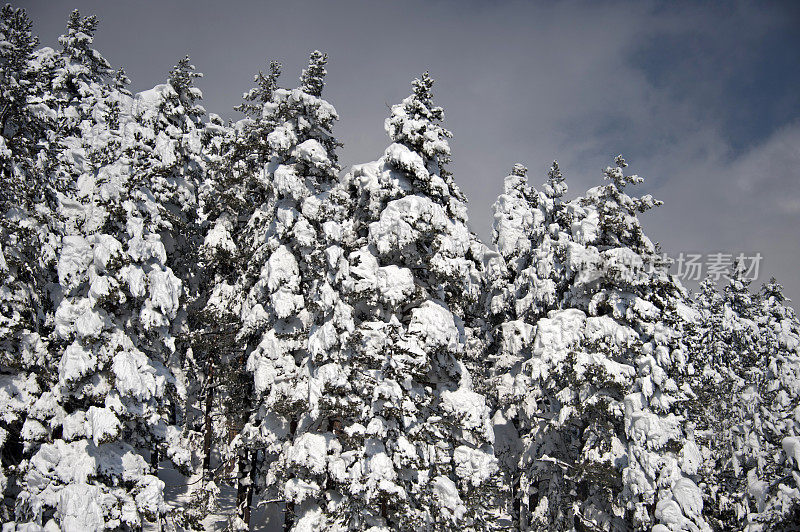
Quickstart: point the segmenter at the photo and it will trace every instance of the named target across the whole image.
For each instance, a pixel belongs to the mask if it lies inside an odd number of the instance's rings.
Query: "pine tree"
[[[276,61],[270,61],[270,72],[265,76],[262,70],[254,76],[254,81],[258,85],[243,95],[244,102],[234,109],[241,112],[252,119],[257,120],[261,117],[263,109],[263,105],[271,100],[273,92],[278,88],[277,81],[280,76],[282,67],[280,63]]]
[[[500,257],[489,276],[492,290],[487,293],[486,309],[492,318],[493,327],[487,331],[487,349],[492,360],[490,376],[495,428],[498,435],[497,447],[510,493],[511,512],[519,518],[521,501],[519,463],[520,445],[519,432],[531,428],[519,413],[521,404],[533,402],[538,394],[522,365],[530,357],[536,322],[550,310],[560,308],[568,283],[563,262],[569,248],[568,243],[572,238],[562,197],[567,189],[558,164],[554,161],[541,192],[528,185],[525,167],[517,163],[504,181],[504,191],[494,205],[494,223],[493,240]]]
[[[447,529],[460,525],[489,527],[491,499],[497,466],[492,451],[493,437],[484,398],[472,390],[472,381],[461,358],[466,350],[464,324],[454,313],[476,300],[479,281],[470,252],[471,239],[466,226],[465,205],[445,166],[449,156],[448,133],[440,124],[443,112],[432,104],[431,79],[426,75],[414,82],[414,93],[394,107],[385,127],[393,142],[378,161],[354,167],[341,186],[331,190],[323,204],[324,263],[316,314],[308,339],[308,377],[309,403],[297,425],[291,444],[279,460],[285,474],[284,497],[295,506],[295,528],[366,529],[370,527]]]
[[[330,132],[337,116],[334,108],[320,97],[325,57],[314,51],[299,88],[291,90],[272,88],[269,100],[264,102],[261,117],[254,126],[266,134],[267,158],[253,178],[252,188],[260,190],[259,203],[252,211],[243,229],[239,249],[252,259],[243,267],[235,293],[242,294],[240,312],[242,323],[237,340],[241,355],[240,368],[251,372],[249,383],[241,382],[242,411],[238,412],[239,434],[231,444],[238,457],[240,526],[247,526],[254,487],[264,499],[283,495],[282,483],[286,479],[280,458],[295,431],[302,429],[302,418],[309,402],[307,337],[312,321],[324,257],[319,243],[324,215],[320,210],[321,196],[334,184],[339,169],[335,149],[340,145]],[[287,526],[293,514],[289,503]],[[255,130],[244,131],[250,136]]]
[[[749,282],[738,265],[731,270],[729,282],[720,296],[710,279],[704,283],[698,302],[703,318],[694,342],[700,365],[695,389],[699,391],[694,414],[700,421],[696,433],[708,459],[703,462],[704,495],[710,506],[709,518],[718,526],[755,529],[779,527],[781,522],[789,522],[797,515],[798,497],[792,477],[792,445],[798,426],[791,413],[798,406],[797,375],[800,370],[798,324],[793,312],[784,306],[780,287],[774,280],[763,288],[761,298],[749,292]]]
[[[47,128],[51,127],[54,115],[48,107],[42,104],[44,79],[47,73],[36,67],[33,61],[38,40],[31,32],[32,23],[24,10],[5,5],[0,12],[0,41],[4,42],[0,50],[0,126],[0,163],[2,167],[2,192],[4,200],[24,202],[30,193],[19,175],[19,171],[31,171],[26,166],[32,162],[40,148],[38,141],[44,138]]]
[[[55,310],[47,357],[39,362],[47,377],[47,386],[30,409],[21,431],[24,457],[15,517],[43,523],[52,517],[61,527],[95,530],[107,527],[140,527],[145,520],[158,520],[165,510],[162,483],[157,477],[157,458],[148,463],[157,448],[178,466],[187,466],[191,456],[173,421],[175,378],[168,366],[176,349],[172,328],[181,307],[182,285],[167,264],[169,238],[163,218],[167,208],[152,196],[152,185],[130,174],[136,166],[129,153],[140,138],[154,135],[132,117],[133,98],[115,89],[107,62],[89,46],[96,22],[93,18],[82,19],[72,14],[52,86],[63,92],[55,102],[58,115],[72,124],[58,129],[49,171],[60,178],[54,194],[59,216],[52,222],[60,235],[54,281],[49,294]]]
[[[47,288],[53,279],[52,271],[56,256],[57,240],[49,223],[51,212],[47,182],[41,178],[43,167],[40,155],[48,141],[47,130],[52,127],[54,112],[42,102],[47,72],[35,64],[37,38],[31,34],[31,23],[24,10],[6,5],[0,12],[0,127],[0,410],[3,414],[0,423],[0,487],[4,500],[0,513],[0,520],[14,521],[13,503],[20,490],[20,464],[25,456],[22,429],[39,395],[48,389],[48,379],[44,363],[48,356],[47,336],[52,327],[53,309]]]
[[[175,387],[164,401],[164,407],[170,413],[188,441],[194,442],[191,450],[203,454],[196,467],[208,466],[204,439],[213,432],[204,415],[203,395],[208,395],[211,383],[207,377],[207,356],[216,344],[202,326],[199,310],[206,304],[203,292],[207,277],[212,274],[202,259],[202,244],[207,225],[204,198],[209,193],[206,188],[219,164],[222,138],[226,132],[218,117],[212,116],[207,124],[203,122],[205,111],[199,103],[203,93],[194,85],[194,80],[201,77],[186,56],[170,72],[167,83],[135,96],[132,111],[139,127],[133,143],[126,151],[132,158],[131,177],[141,188],[133,193],[141,199],[143,192],[151,196],[150,211],[158,210],[152,224],[165,238],[168,253],[166,264],[180,281],[183,289],[180,309],[172,326],[177,348],[164,361],[175,378]],[[173,516],[185,526],[198,526],[213,501],[208,499],[215,487],[192,483],[192,502]],[[164,456],[164,449],[158,444],[151,451],[154,465]]]
[[[247,116],[235,125],[235,133],[225,144],[226,161],[228,166],[222,173],[226,181],[219,191],[225,195],[220,204],[236,204],[239,210],[251,208],[248,204],[252,203],[243,199],[247,195],[256,194],[255,203],[261,203],[266,196],[266,186],[258,181],[254,176],[263,170],[270,159],[272,150],[267,138],[280,123],[272,106],[274,92],[278,89],[278,80],[281,74],[282,66],[278,61],[270,61],[270,73],[265,75],[260,71],[253,79],[258,85],[243,95],[244,102],[235,108]],[[247,194],[242,194],[242,186],[248,188]],[[229,189],[237,193],[225,193]]]
[[[94,16],[82,17],[77,9],[69,15],[66,33],[58,38],[62,48],[56,59],[57,68],[52,79],[52,86],[59,110],[60,128],[76,127],[82,119],[90,114],[94,106],[101,97],[101,93],[108,88],[107,83],[115,74],[107,60],[96,50],[92,47],[98,19]]]
[[[686,294],[678,282],[665,273],[656,247],[643,234],[636,214],[659,204],[650,197],[632,198],[624,190],[628,184],[641,182],[640,177],[624,175],[625,161],[618,157],[615,166],[604,170],[608,184],[590,189],[585,197],[561,203],[566,187],[557,165],[552,166],[547,183],[535,201],[527,201],[531,221],[535,238],[529,254],[512,258],[512,264],[532,264],[532,274],[518,268],[513,295],[507,303],[522,321],[506,321],[497,333],[501,347],[510,353],[499,357],[500,378],[498,384],[503,424],[512,419],[523,440],[517,493],[519,526],[561,529],[647,527],[663,524],[704,528],[700,491],[692,477],[696,471],[681,456],[691,454],[691,445],[683,450],[684,428],[673,404],[685,398],[677,383],[684,371],[685,357],[678,330],[686,307]]]
[[[749,291],[748,282],[743,279],[739,270],[735,267],[730,273],[730,282],[720,295],[714,282],[709,277],[702,285],[698,299],[701,321],[695,333],[691,359],[695,372],[690,381],[696,396],[692,418],[698,420],[694,433],[703,455],[711,457],[700,465],[709,522],[719,527],[742,527],[747,510],[746,470],[743,470],[745,456],[741,431],[746,428],[748,403],[756,397],[744,398],[756,390],[748,388],[748,383],[758,381],[758,367],[752,365],[760,357],[759,332],[753,319],[756,305]]]
[[[199,192],[200,229],[205,237],[193,254],[197,271],[188,309],[188,336],[192,339],[187,376],[192,384],[188,393],[189,412],[195,412],[186,422],[201,436],[203,481],[194,494],[197,500],[190,512],[197,517],[193,526],[201,526],[202,513],[212,506],[218,480],[230,476],[232,469],[239,466],[241,478],[238,486],[246,503],[238,507],[240,524],[246,521],[252,489],[249,479],[256,469],[249,464],[249,452],[238,440],[230,441],[239,433],[252,405],[252,377],[246,369],[247,338],[237,336],[243,327],[242,302],[255,281],[245,274],[254,262],[265,261],[266,244],[261,239],[268,227],[274,202],[271,182],[265,178],[265,168],[273,155],[267,137],[281,123],[274,113],[273,92],[278,89],[280,63],[272,62],[270,75],[256,75],[258,86],[244,95],[245,103],[236,108],[249,116],[230,127],[224,127],[216,116],[207,127],[212,157]],[[212,466],[212,456],[215,452],[221,462]]]
[[[788,306],[789,300],[783,295],[781,287],[773,277],[761,290],[760,307],[757,320],[763,336],[766,356],[757,362],[761,378],[754,390],[759,395],[757,406],[753,410],[752,432],[757,434],[757,438],[748,438],[749,434],[744,434],[745,441],[756,442],[749,450],[755,467],[747,472],[748,490],[752,500],[749,524],[765,526],[770,529],[785,529],[800,518],[800,487],[797,473],[800,469],[797,452],[800,441],[800,427],[796,414],[800,408],[800,324],[793,309]]]

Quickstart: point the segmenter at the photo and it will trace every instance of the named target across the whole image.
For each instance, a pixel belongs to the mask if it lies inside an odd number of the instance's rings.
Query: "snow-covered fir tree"
[[[522,292],[514,283],[508,303],[509,320],[496,327],[499,413],[494,419],[513,440],[505,447],[514,457],[513,433],[520,433],[522,449],[518,464],[518,481],[516,517],[521,528],[602,529],[648,528],[657,525],[704,528],[700,490],[691,478],[696,472],[683,456],[693,456],[691,444],[685,450],[683,424],[671,405],[683,397],[675,379],[683,370],[686,354],[674,325],[688,309],[685,290],[661,268],[656,247],[643,234],[636,214],[658,204],[651,197],[633,198],[626,194],[625,187],[642,179],[624,174],[625,161],[618,157],[616,166],[604,170],[609,183],[589,190],[585,197],[561,203],[566,187],[557,165],[553,165],[542,193],[534,196],[519,176],[509,176],[505,197],[501,196],[495,211],[498,247],[507,259],[509,272],[525,276]],[[536,247],[526,243],[525,228],[532,227]],[[515,247],[531,249],[527,254],[514,255]],[[536,318],[538,312],[547,311],[547,317]],[[531,272],[518,268],[530,264]]]
[[[0,451],[2,459],[0,486],[4,501],[0,511],[0,520],[11,521],[14,514],[13,502],[19,491],[19,465],[24,456],[22,428],[33,405],[49,384],[44,363],[49,356],[47,338],[52,328],[53,308],[46,288],[53,279],[57,240],[50,225],[52,192],[41,175],[45,166],[43,157],[50,129],[54,127],[54,112],[42,102],[48,73],[37,63],[35,50],[38,40],[31,32],[31,22],[23,10],[6,5],[0,12],[0,158],[0,413]]]
[[[504,191],[494,206],[493,238],[495,247],[504,260],[505,268],[500,270],[500,277],[494,281],[497,291],[489,301],[490,311],[494,315],[504,314],[509,317],[525,317],[530,323],[560,305],[565,295],[566,272],[562,263],[567,248],[565,242],[569,229],[568,218],[562,198],[568,189],[559,166],[555,160],[548,173],[548,179],[541,191],[536,191],[528,185],[526,177],[527,168],[517,164],[504,182]]]
[[[157,212],[152,220],[153,230],[158,231],[164,240],[167,257],[166,264],[180,281],[183,289],[179,308],[172,326],[177,350],[165,361],[175,378],[175,388],[163,406],[191,444],[191,451],[203,454],[203,442],[210,429],[204,426],[202,397],[207,383],[205,359],[210,348],[206,333],[198,321],[197,307],[202,306],[204,281],[211,273],[201,258],[204,231],[203,188],[210,180],[219,163],[222,138],[226,131],[218,117],[211,115],[209,122],[202,122],[206,112],[199,103],[203,93],[193,83],[201,76],[186,56],[170,72],[167,82],[136,95],[132,111],[139,128],[134,135],[135,143],[126,150],[132,159],[131,180],[140,186],[150,201],[148,209]],[[190,504],[174,515],[185,527],[197,522],[200,514],[207,512],[206,506],[198,507]],[[163,454],[162,449],[154,447],[151,462],[156,465]],[[202,457],[195,457],[192,463],[194,470],[204,465]],[[205,490],[196,495],[206,495]]]
[[[712,279],[706,279],[697,301],[701,319],[693,337],[693,349],[697,366],[694,387],[698,395],[691,412],[698,421],[695,433],[703,451],[702,477],[709,518],[717,527],[757,530],[777,528],[797,517],[799,492],[793,474],[797,469],[793,445],[799,424],[793,417],[798,410],[798,376],[800,369],[798,354],[798,321],[792,310],[785,307],[780,285],[773,281],[764,286],[761,297],[752,293],[741,269],[734,266],[721,295]]]
[[[133,97],[119,89],[107,62],[91,46],[96,21],[71,14],[67,34],[59,40],[65,49],[54,57],[55,70],[50,84],[59,125],[47,172],[57,177],[55,229],[59,232],[54,284],[48,290],[55,309],[47,359],[39,361],[48,378],[47,386],[29,410],[21,432],[25,458],[21,464],[20,492],[16,500],[16,518],[43,523],[52,518],[64,529],[100,530],[106,528],[140,528],[146,520],[157,520],[164,511],[163,483],[147,459],[159,450],[177,465],[189,465],[189,450],[172,421],[175,378],[167,366],[176,349],[172,326],[179,312],[182,284],[167,265],[165,207],[154,194],[152,184],[131,177],[131,147],[151,132],[137,122],[138,110],[148,105],[147,98]]]
[[[697,300],[697,307],[701,315],[692,340],[691,361],[694,370],[691,381],[697,399],[690,405],[696,408],[692,416],[697,422],[695,437],[706,459],[701,463],[709,520],[719,528],[740,528],[747,511],[747,490],[745,473],[740,462],[742,441],[737,433],[747,418],[744,394],[747,384],[755,375],[745,375],[759,355],[759,332],[754,321],[756,305],[749,291],[749,283],[743,280],[737,269],[731,272],[730,283],[720,295],[713,280],[709,277],[703,282]]]
[[[523,368],[523,363],[530,358],[535,322],[549,310],[558,308],[566,287],[567,277],[561,261],[565,253],[569,227],[564,225],[562,196],[568,191],[558,164],[555,160],[548,174],[548,181],[541,192],[534,189],[527,182],[527,168],[517,163],[504,181],[503,192],[493,206],[493,244],[499,256],[487,271],[487,289],[484,295],[486,309],[491,317],[492,328],[487,329],[486,348],[492,366],[488,373],[493,410],[493,421],[497,436],[496,451],[501,462],[507,488],[506,504],[512,504],[507,510],[519,518],[522,500],[520,489],[519,454],[522,448],[518,430],[526,430],[518,418],[520,403],[534,399],[533,384]]]
[[[760,296],[761,307],[757,320],[763,334],[767,356],[760,360],[758,367],[762,373],[756,389],[760,396],[753,417],[753,431],[758,435],[757,444],[753,446],[755,470],[748,470],[748,488],[755,503],[755,514],[747,517],[753,529],[776,529],[787,528],[800,519],[800,425],[798,418],[800,411],[800,321],[783,294],[782,288],[774,278],[762,287]]]
[[[281,460],[287,478],[284,489],[286,500],[294,503],[295,529],[450,529],[460,526],[482,529],[491,526],[491,504],[497,468],[492,448],[493,437],[486,400],[472,389],[473,383],[461,359],[465,350],[464,322],[455,315],[477,296],[478,278],[472,258],[463,197],[444,166],[449,160],[448,132],[441,126],[442,110],[432,104],[431,81],[427,74],[414,82],[414,93],[393,108],[385,126],[393,142],[378,161],[356,166],[338,187],[321,199],[321,233],[325,245],[315,320],[308,337],[307,407]]]
[[[251,377],[247,371],[245,355],[247,339],[238,336],[242,329],[242,301],[253,280],[244,275],[254,260],[265,260],[250,253],[257,243],[249,240],[252,235],[244,230],[255,213],[266,213],[271,192],[270,183],[264,177],[264,168],[271,157],[266,137],[277,124],[269,117],[262,115],[262,107],[270,102],[280,74],[280,65],[273,61],[270,76],[256,75],[257,87],[244,95],[245,103],[235,108],[246,114],[247,118],[226,128],[216,115],[206,127],[213,160],[199,189],[200,217],[199,229],[204,239],[196,252],[197,272],[193,301],[188,305],[189,331],[192,343],[189,402],[200,416],[194,424],[202,439],[202,473],[205,479],[195,494],[200,504],[194,509],[198,519],[214,505],[213,498],[218,487],[215,480],[230,475],[237,458],[229,445],[241,428],[251,405]],[[240,462],[243,473],[251,458],[245,451]],[[240,482],[245,495],[249,490],[249,473]],[[239,507],[240,519],[249,507],[248,503]],[[265,226],[268,217],[261,216]],[[219,463],[211,461],[214,455]]]
[[[338,116],[333,106],[321,98],[327,57],[315,50],[297,88],[290,90],[276,87],[277,69],[273,68],[273,76],[261,85],[262,112],[255,124],[245,130],[244,135],[266,134],[266,150],[253,153],[263,161],[253,178],[261,193],[260,202],[252,211],[242,230],[241,249],[249,259],[238,280],[239,286],[232,290],[220,285],[218,297],[230,299],[235,294],[242,294],[238,302],[241,325],[237,340],[242,352],[241,368],[250,372],[249,383],[242,383],[243,400],[238,435],[231,445],[238,457],[240,526],[246,526],[254,488],[265,498],[282,497],[286,480],[292,473],[286,471],[285,454],[293,436],[300,429],[310,407],[308,338],[318,293],[322,264],[320,196],[334,183],[339,169],[335,149],[339,144],[330,132]],[[287,521],[293,517],[292,501],[288,501]]]
[[[0,82],[3,88],[0,94],[0,131],[3,143],[0,147],[0,155],[3,166],[4,185],[3,192],[7,198],[14,197],[25,204],[25,196],[29,193],[21,176],[13,173],[25,170],[24,166],[36,160],[37,155],[42,149],[40,141],[46,137],[48,129],[53,128],[53,112],[42,102],[48,74],[36,61],[36,48],[39,39],[31,33],[32,24],[24,10],[5,5],[0,12],[0,40],[4,44],[0,49]]]

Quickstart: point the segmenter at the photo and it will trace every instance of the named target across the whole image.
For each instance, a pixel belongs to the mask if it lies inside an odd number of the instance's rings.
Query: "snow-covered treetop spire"
[[[522,177],[526,176],[528,169],[523,165],[519,163],[515,163],[513,167],[512,168],[512,175],[522,176]]]
[[[504,193],[508,194],[517,191],[522,191],[528,188],[527,179],[526,175],[528,170],[525,166],[519,163],[513,165],[511,173],[504,179]]]
[[[614,162],[615,166],[614,167],[608,166],[604,171],[604,178],[611,181],[621,190],[628,184],[638,184],[644,181],[643,179],[637,175],[625,175],[623,169],[627,167],[628,165],[622,155],[617,155]]]
[[[699,309],[708,314],[714,314],[721,308],[722,300],[717,284],[709,274],[704,280],[699,283],[699,290],[695,297],[696,303]]]
[[[7,186],[6,179],[12,176],[12,155],[28,154],[39,145],[37,135],[32,131],[41,130],[46,124],[40,113],[33,113],[26,110],[31,96],[39,89],[35,89],[38,71],[30,66],[34,51],[39,41],[31,32],[32,23],[23,9],[5,5],[0,12],[0,88],[0,153],[0,179],[3,179],[3,185],[0,189],[0,199],[13,198],[17,200],[23,196],[19,187],[26,185],[18,180],[12,180],[14,186]]]
[[[276,63],[271,64],[271,72],[259,89],[265,98],[269,92],[269,101],[264,102],[260,119],[271,131],[267,134],[266,139],[278,177],[274,188],[280,194],[296,198],[319,192],[323,182],[330,184],[334,181],[339,169],[336,150],[341,145],[331,132],[334,123],[338,118],[335,108],[321,97],[326,72],[324,67],[327,61],[327,55],[315,50],[311,55],[308,68],[301,74],[299,87],[292,90],[277,88],[277,79],[280,72],[280,65]],[[298,179],[311,178],[314,183],[310,190],[304,191]],[[290,164],[294,169],[285,174]],[[278,170],[279,165],[283,165],[285,170]]]
[[[771,277],[768,283],[764,284],[761,289],[762,299],[766,301],[772,298],[774,302],[782,304],[791,302],[792,301],[783,294],[783,286],[779,284],[775,277]]]
[[[114,85],[116,89],[122,93],[130,96],[131,94],[127,87],[131,82],[126,73],[123,67],[116,70],[114,77]]]
[[[83,67],[82,71],[71,72],[78,75],[82,74],[95,81],[114,74],[108,62],[99,52],[91,47],[98,22],[96,16],[81,17],[79,10],[74,10],[69,16],[67,27],[67,33],[59,37],[59,42],[63,48],[63,54],[71,63]]]
[[[550,169],[548,172],[548,181],[544,186],[544,190],[551,198],[560,198],[565,195],[568,189],[564,178],[557,161],[554,160]]]
[[[623,246],[631,248],[635,252],[651,256],[655,254],[655,246],[643,233],[637,214],[663,204],[648,194],[639,198],[629,196],[624,190],[627,185],[643,183],[643,179],[637,175],[626,175],[623,169],[628,166],[622,155],[615,157],[615,166],[606,167],[603,172],[605,179],[612,183],[591,188],[580,202],[584,206],[593,206],[599,216],[599,230],[596,242],[602,246],[618,247]]]
[[[440,172],[450,160],[450,149],[447,139],[452,137],[452,133],[444,128],[440,124],[444,117],[444,112],[441,107],[433,106],[433,95],[431,90],[434,82],[426,70],[422,77],[412,81],[413,93],[399,104],[392,106],[392,115],[387,119],[385,127],[392,141],[404,144],[415,151],[425,155],[427,159],[436,162],[434,170]]]
[[[425,71],[421,78],[417,78],[411,83],[414,90],[414,95],[429,108],[433,98],[432,88],[434,81],[429,75],[428,71]]]
[[[22,8],[13,8],[9,3],[2,8],[0,15],[0,52],[0,72],[5,73],[20,70],[40,40],[31,33],[32,22]],[[3,87],[9,87],[5,83]]]
[[[385,128],[393,143],[386,151],[384,157],[391,166],[405,174],[413,186],[423,193],[436,199],[449,208],[454,215],[460,218],[466,215],[464,203],[466,199],[454,182],[446,166],[450,161],[450,150],[448,139],[453,135],[441,125],[444,114],[442,107],[433,106],[433,95],[431,91],[433,80],[426,71],[420,79],[412,81],[413,93],[400,103],[392,106],[390,117],[386,119]]]
[[[728,285],[723,289],[724,298],[727,305],[741,317],[752,318],[754,299],[753,294],[750,293],[749,288],[751,281],[746,278],[744,270],[740,262],[736,261],[731,268],[729,275],[730,281]]]
[[[263,104],[270,101],[274,92],[278,87],[278,80],[281,74],[282,68],[282,64],[277,61],[270,61],[270,72],[266,75],[260,70],[254,77],[257,86],[251,89],[243,95],[244,102],[234,109],[252,118],[256,118],[262,115]]]
[[[308,67],[303,70],[300,79],[300,89],[309,94],[314,96],[321,97],[324,86],[324,78],[327,73],[325,66],[328,59],[327,55],[315,49],[310,55]]]
[[[536,192],[530,185],[527,178],[527,169],[523,164],[515,163],[512,168],[510,174],[505,177],[503,183],[503,192],[493,205],[493,242],[498,252],[508,261],[510,267],[515,267],[516,258],[529,252],[531,248],[531,243],[530,239],[536,230],[533,223],[535,218],[534,211],[539,203]]]
[[[177,94],[180,103],[189,117],[196,117],[205,114],[203,107],[194,103],[202,97],[202,93],[199,88],[194,86],[194,80],[203,76],[203,74],[195,71],[195,66],[190,63],[190,57],[186,54],[173,68],[170,72],[169,79],[169,83]]]

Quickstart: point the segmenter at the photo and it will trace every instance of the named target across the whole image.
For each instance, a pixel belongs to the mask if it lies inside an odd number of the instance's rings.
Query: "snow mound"
[[[454,482],[448,478],[443,476],[436,476],[432,482],[432,488],[433,494],[441,512],[448,520],[455,524],[462,519],[466,512],[466,507],[461,499],[457,488]]]
[[[409,334],[418,336],[427,348],[434,349],[446,349],[450,351],[457,352],[461,350],[460,337],[459,331],[455,324],[454,318],[451,312],[442,305],[431,301],[426,301],[412,311],[411,321],[408,327]]]

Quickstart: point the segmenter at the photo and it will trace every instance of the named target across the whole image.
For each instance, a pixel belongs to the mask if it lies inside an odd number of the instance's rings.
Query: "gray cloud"
[[[238,2],[225,5],[211,1],[113,2],[80,0],[68,3],[38,1],[25,3],[45,44],[54,44],[72,7],[101,18],[96,45],[113,64],[125,67],[138,91],[163,81],[170,67],[186,52],[206,76],[200,83],[208,110],[236,120],[231,109],[250,86],[252,75],[272,58],[285,62],[284,84],[293,84],[311,49],[320,48],[330,54],[328,85],[324,94],[341,113],[337,133],[345,145],[340,157],[345,165],[377,158],[388,143],[381,127],[389,106],[407,95],[410,80],[427,68],[436,79],[435,93],[453,133],[453,171],[469,199],[472,226],[483,238],[490,235],[490,208],[512,163],[525,162],[534,183],[541,182],[552,158],[559,159],[574,195],[601,182],[601,170],[618,151],[624,153],[635,171],[647,178],[639,193],[652,192],[667,204],[643,217],[651,237],[662,242],[666,251],[760,251],[764,256],[762,279],[776,273],[791,298],[800,301],[798,228],[800,220],[800,166],[798,160],[800,121],[798,9],[784,4],[607,2],[554,3],[451,1],[387,3],[349,0],[336,2]]]

